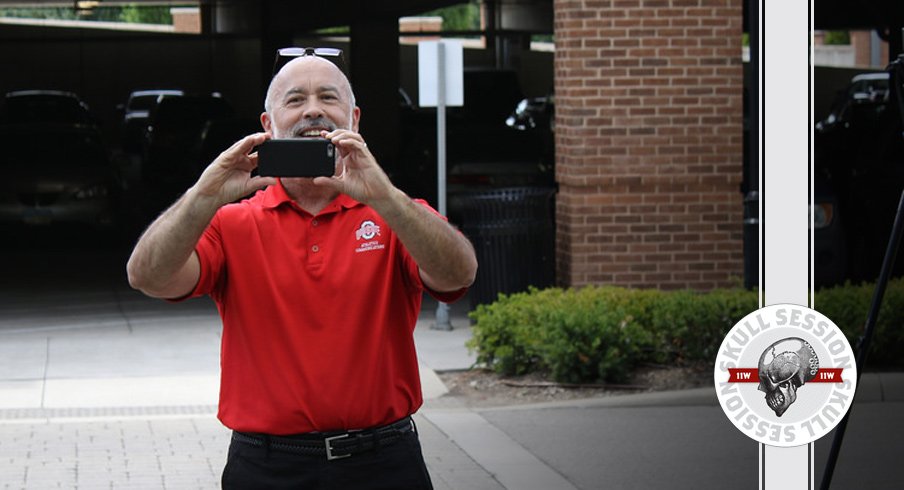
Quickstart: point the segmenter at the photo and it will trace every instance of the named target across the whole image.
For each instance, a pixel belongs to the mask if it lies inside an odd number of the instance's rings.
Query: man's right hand
[[[277,179],[272,177],[251,176],[251,172],[258,166],[258,158],[257,153],[250,153],[254,148],[270,138],[270,134],[262,132],[250,135],[238,141],[222,153],[206,168],[192,190],[200,197],[213,199],[218,207],[241,198],[269,185],[277,184]]]
[[[192,291],[200,276],[200,264],[194,248],[204,231],[219,208],[259,189],[277,182],[276,178],[251,177],[251,173],[257,166],[257,154],[250,151],[270,137],[268,133],[258,133],[242,139],[223,152],[207,167],[193,187],[149,226],[136,245],[127,265],[128,278],[131,286],[153,297],[170,298],[182,297]]]

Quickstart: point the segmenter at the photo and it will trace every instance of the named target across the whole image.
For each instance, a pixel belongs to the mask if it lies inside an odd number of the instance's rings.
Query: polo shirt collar
[[[268,186],[264,191],[261,197],[261,205],[265,208],[270,209],[274,209],[284,204],[294,204],[293,200],[287,193],[280,179],[277,185]],[[340,193],[337,197],[322,210],[321,214],[326,212],[337,211],[341,208],[349,209],[362,204],[345,194]]]

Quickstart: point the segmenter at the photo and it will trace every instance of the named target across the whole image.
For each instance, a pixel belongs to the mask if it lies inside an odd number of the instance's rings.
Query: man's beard
[[[283,131],[279,128],[274,126],[273,131],[274,138],[301,138],[304,132],[312,128],[325,128],[329,132],[334,131],[338,127],[331,121],[323,116],[318,118],[309,120],[302,120],[293,125],[288,131]]]

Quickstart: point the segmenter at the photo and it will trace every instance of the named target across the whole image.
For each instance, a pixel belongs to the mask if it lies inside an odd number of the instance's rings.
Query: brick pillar
[[[557,202],[557,275],[562,285],[611,284],[636,287],[705,289],[739,283],[743,273],[742,235],[743,203],[739,187],[742,177],[742,0],[555,0],[556,177],[560,187]]]
[[[872,65],[871,60],[871,31],[866,30],[864,31],[849,31],[850,40],[855,52],[855,56],[854,65],[858,67],[869,67]]]
[[[196,7],[182,7],[180,8],[171,8],[170,11],[172,18],[174,28],[174,32],[181,33],[201,33],[201,17],[200,8]]]

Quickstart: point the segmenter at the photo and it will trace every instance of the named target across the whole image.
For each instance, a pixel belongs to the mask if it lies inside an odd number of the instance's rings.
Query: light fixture
[[[87,15],[92,13],[93,9],[100,5],[100,1],[96,0],[74,0],[74,9],[77,15]]]

